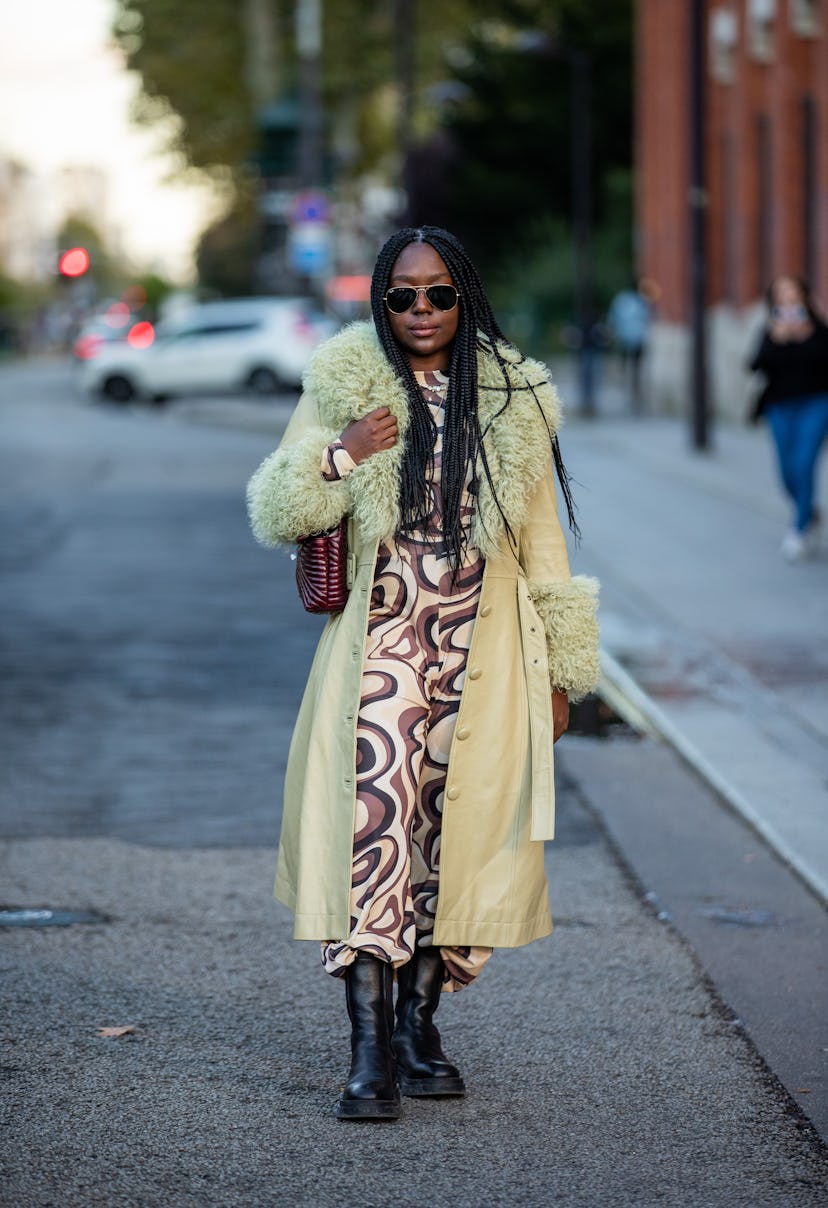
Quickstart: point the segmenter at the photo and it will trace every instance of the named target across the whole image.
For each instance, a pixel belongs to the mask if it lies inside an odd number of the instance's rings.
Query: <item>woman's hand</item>
[[[775,316],[770,326],[770,336],[774,343],[785,343],[802,342],[812,334],[814,328],[809,316],[805,311],[803,317],[796,316],[787,317],[783,315]]]
[[[799,325],[795,326],[788,323],[780,322],[774,322],[770,328],[770,336],[774,343],[781,344],[785,344],[793,342],[799,342],[806,338],[809,333],[807,329],[803,330]]]
[[[567,693],[562,690],[555,689],[552,693],[553,733],[553,743],[557,742],[560,737],[567,731],[569,723],[569,702]]]
[[[376,452],[393,447],[397,441],[397,421],[387,407],[379,407],[361,419],[350,423],[342,433],[340,439],[344,447],[357,465]]]

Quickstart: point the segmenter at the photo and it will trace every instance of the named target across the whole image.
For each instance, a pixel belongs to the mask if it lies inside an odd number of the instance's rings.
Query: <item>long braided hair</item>
[[[460,295],[457,332],[451,349],[450,378],[444,409],[443,448],[440,485],[443,505],[442,534],[448,563],[456,576],[468,537],[461,520],[461,504],[468,468],[482,467],[514,551],[516,539],[497,497],[483,441],[492,421],[507,409],[516,390],[530,390],[543,416],[543,411],[532,384],[513,386],[499,344],[514,348],[501,331],[477,271],[457,237],[438,227],[403,228],[389,238],[378,255],[371,282],[371,308],[378,337],[388,360],[406,389],[409,407],[409,424],[402,458],[400,492],[401,534],[428,529],[429,494],[426,482],[433,469],[436,427],[404,351],[392,333],[384,300],[393,267],[402,250],[414,242],[427,243],[441,256]],[[478,407],[477,354],[482,349],[494,356],[502,372],[505,399],[485,431],[481,430]],[[563,462],[556,434],[550,430],[553,459],[561,485],[571,530],[578,535],[568,475]]]

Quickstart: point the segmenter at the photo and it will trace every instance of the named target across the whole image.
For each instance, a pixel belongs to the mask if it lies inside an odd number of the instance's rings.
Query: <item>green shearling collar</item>
[[[394,448],[373,455],[358,466],[347,478],[353,511],[366,537],[383,537],[394,531],[399,521],[398,500],[400,466],[408,422],[407,392],[386,358],[371,321],[349,325],[316,351],[304,381],[305,389],[315,397],[323,426],[338,431],[376,408],[386,405],[397,418],[400,438]],[[507,344],[499,346],[514,393],[506,411],[497,415],[505,400],[504,376],[493,354],[486,351],[484,338],[478,354],[479,413],[489,467],[500,505],[514,531],[522,524],[532,490],[544,474],[551,471],[550,432],[556,432],[561,420],[561,406],[545,365],[525,358]],[[494,557],[504,549],[505,527],[483,471],[478,476],[480,487],[474,534],[476,544],[485,557]]]

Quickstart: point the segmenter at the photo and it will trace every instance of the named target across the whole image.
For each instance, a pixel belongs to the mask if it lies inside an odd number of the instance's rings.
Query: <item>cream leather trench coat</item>
[[[518,543],[512,550],[486,480],[481,476],[474,536],[486,564],[448,770],[442,822],[439,897],[433,941],[439,945],[519,946],[552,930],[541,842],[555,834],[551,687],[563,688],[576,698],[593,688],[598,678],[597,583],[570,575],[565,543],[557,515],[549,436],[559,423],[559,406],[544,367],[503,346],[514,396],[504,412],[504,376],[485,346],[478,353],[481,425],[497,494]],[[354,324],[320,348],[306,378],[305,390],[279,447],[250,480],[248,502],[254,533],[264,544],[291,543],[304,533],[327,530],[348,513],[351,590],[344,612],[329,619],[320,638],[290,747],[275,894],[294,911],[297,939],[335,940],[348,937],[355,799],[356,730],[365,636],[378,541],[395,532],[400,457],[407,424],[407,396],[385,357],[370,324]],[[351,421],[382,405],[388,405],[399,420],[398,446],[368,458],[342,482],[326,483],[319,470],[323,448]]]

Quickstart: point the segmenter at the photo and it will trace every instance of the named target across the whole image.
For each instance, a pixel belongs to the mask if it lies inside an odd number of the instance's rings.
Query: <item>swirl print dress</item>
[[[430,515],[425,531],[380,542],[375,569],[363,663],[361,699],[357,727],[356,806],[348,939],[324,942],[321,954],[326,971],[341,977],[360,949],[397,966],[407,963],[417,946],[430,946],[439,892],[440,836],[445,781],[485,565],[482,555],[467,541],[459,571],[453,580],[442,539],[440,481],[445,393],[449,379],[438,370],[415,374],[435,424],[433,471],[429,485]],[[443,947],[444,990],[457,990],[472,982],[491,953],[490,947]],[[322,474],[330,480],[346,476],[354,464],[340,442],[334,442],[323,454]],[[467,480],[460,515],[468,535],[475,504],[472,484]]]

